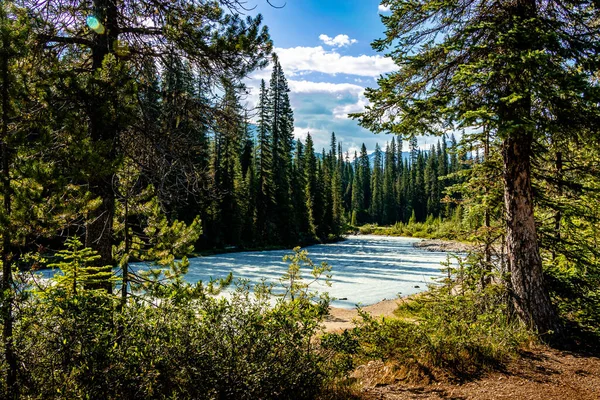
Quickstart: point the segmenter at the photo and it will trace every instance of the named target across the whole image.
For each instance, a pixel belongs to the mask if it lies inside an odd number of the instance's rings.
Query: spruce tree
[[[272,142],[273,177],[275,208],[273,213],[279,237],[285,243],[289,243],[293,240],[290,236],[292,221],[291,217],[292,213],[290,199],[291,155],[293,144],[293,114],[289,100],[289,90],[286,78],[276,55],[272,56],[273,69],[270,82],[269,99]]]
[[[382,223],[387,225],[395,223],[397,220],[397,211],[398,205],[397,203],[396,182],[398,178],[397,169],[397,151],[395,138],[392,138],[392,142],[388,144],[385,152],[383,194],[383,212]]]
[[[332,215],[330,233],[337,235],[339,234],[342,226],[344,210],[343,212],[343,194],[342,190],[343,184],[343,163],[341,155],[341,142],[338,147],[338,144],[336,140],[335,133],[332,133],[331,140],[331,149],[329,154],[330,162],[330,172],[331,176],[330,180],[331,200],[331,209]]]
[[[125,91],[133,88],[132,67],[162,56],[166,47],[183,55],[193,68],[212,81],[210,86],[218,86],[223,77],[239,80],[255,69],[264,65],[266,55],[272,50],[268,33],[261,25],[261,17],[241,19],[235,11],[242,5],[237,2],[225,1],[208,6],[202,3],[182,2],[176,4],[165,2],[94,0],[91,5],[91,15],[81,19],[80,2],[70,1],[59,2],[55,7],[41,7],[34,1],[21,2],[35,21],[36,34],[49,57],[59,54],[68,54],[72,56],[59,58],[64,73],[79,69],[77,78],[82,84],[78,89],[80,95],[73,93],[74,103],[80,108],[79,113],[85,115],[89,127],[88,137],[93,142],[96,157],[88,161],[89,189],[102,202],[88,214],[86,229],[86,245],[98,251],[104,264],[113,264],[111,240],[115,201],[112,185],[114,175],[122,159],[119,139],[130,123],[129,114],[124,106],[131,103],[122,99]],[[223,12],[222,6],[229,6],[233,13]]]
[[[257,232],[261,241],[265,243],[274,239],[274,234],[271,221],[274,208],[273,165],[272,136],[269,99],[268,92],[265,81],[261,80],[258,108],[258,143],[257,147],[258,183],[257,208]]]
[[[356,151],[354,155],[353,168],[353,176],[351,194],[351,215],[352,225],[356,226],[364,222],[362,218],[362,213],[364,201],[364,188],[360,179],[361,175],[359,172],[359,165],[358,156]]]
[[[387,29],[385,37],[373,44],[379,52],[392,48],[390,55],[402,69],[380,79],[380,89],[367,90],[366,96],[372,103],[359,117],[363,125],[377,132],[390,131],[403,135],[426,134],[440,134],[450,125],[486,127],[496,130],[501,142],[508,251],[513,302],[519,316],[526,324],[542,333],[561,330],[545,286],[534,216],[534,193],[532,189],[531,161],[535,139],[549,135],[570,140],[586,135],[596,135],[597,123],[598,82],[595,75],[600,67],[597,51],[597,7],[593,2],[517,0],[498,4],[483,0],[464,2],[418,0],[402,1],[392,0],[388,2],[392,15],[381,17]],[[556,122],[563,128],[559,133]]]
[[[15,228],[13,210],[14,195],[11,183],[14,152],[14,124],[19,111],[14,109],[15,100],[23,95],[17,88],[15,76],[18,60],[24,56],[22,47],[28,35],[28,31],[24,22],[21,18],[15,18],[14,13],[18,12],[13,4],[9,2],[0,4],[0,38],[1,42],[0,57],[0,80],[2,84],[0,92],[0,178],[2,202],[0,212],[0,233],[1,237],[0,250],[0,260],[2,264],[1,299],[0,310],[2,321],[3,356],[7,365],[6,372],[6,379],[7,395],[11,398],[18,398],[17,373],[17,361],[13,336],[13,326],[14,292],[12,271],[15,255],[13,245],[13,229]]]
[[[361,147],[360,155],[358,165],[358,176],[359,184],[361,187],[362,193],[362,197],[361,212],[363,213],[362,217],[367,221],[371,202],[371,169],[370,162],[366,147],[364,142]]]
[[[375,155],[373,165],[373,170],[371,178],[371,193],[370,210],[371,222],[382,223],[384,205],[383,200],[383,176],[382,153],[378,144],[376,144],[375,151]]]
[[[297,233],[297,237],[302,241],[311,241],[314,237],[314,221],[312,221],[309,211],[309,205],[312,206],[312,202],[308,202],[307,196],[309,188],[307,188],[307,173],[306,169],[307,165],[307,156],[304,145],[299,139],[295,147],[295,152],[293,168],[292,193],[292,201],[295,218],[295,225]]]
[[[318,198],[319,194],[318,186],[317,165],[317,160],[314,151],[314,145],[310,133],[308,133],[305,144],[304,167],[305,179],[306,185],[305,190],[306,204],[306,208],[308,212],[308,233],[311,238],[315,238],[317,234],[317,226],[320,222],[317,218],[319,219],[321,211],[319,208],[321,200]]]

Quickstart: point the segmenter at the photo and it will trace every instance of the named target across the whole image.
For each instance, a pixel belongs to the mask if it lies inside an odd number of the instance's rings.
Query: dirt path
[[[377,366],[375,362],[358,371],[359,379],[364,387],[361,398],[367,400],[381,399],[392,400],[417,399],[492,400],[501,399],[534,400],[600,400],[600,359],[552,349],[541,347],[526,353],[522,357],[508,365],[505,371],[490,373],[476,380],[461,384],[439,383],[416,385],[397,382],[389,384],[380,381],[386,368],[382,365]]]
[[[574,353],[543,347],[537,347],[523,353],[521,357],[508,364],[504,370],[488,373],[477,379],[462,383],[434,382],[422,382],[422,384],[409,384],[396,380],[394,372],[379,361],[373,361],[366,365],[358,368],[353,375],[362,387],[361,399],[370,400],[402,400],[409,399],[456,400],[494,400],[498,399],[533,400],[600,400],[600,358],[592,356],[584,356]],[[331,307],[324,329],[329,332],[338,331],[354,327],[352,320],[358,316],[357,311]],[[374,316],[391,317],[401,299],[383,301],[363,308]]]

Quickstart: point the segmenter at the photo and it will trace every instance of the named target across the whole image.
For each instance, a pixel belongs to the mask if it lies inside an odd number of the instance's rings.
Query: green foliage
[[[472,260],[467,259],[454,268],[448,263],[449,278],[430,287],[430,291],[414,297],[402,303],[396,312],[397,318],[377,319],[360,310],[361,320],[351,334],[345,333],[336,337],[327,337],[327,345],[345,355],[340,362],[357,364],[372,359],[380,359],[404,368],[408,379],[412,376],[444,376],[448,373],[456,379],[476,375],[487,369],[496,367],[516,355],[519,348],[528,344],[534,338],[523,325],[509,315],[506,288],[500,284],[480,285],[482,274],[487,274]]]
[[[62,273],[55,274],[53,279],[55,283],[54,289],[60,290],[64,290],[67,295],[76,297],[78,293],[85,288],[95,287],[106,282],[113,282],[117,279],[113,274],[111,266],[100,266],[94,265],[101,258],[96,252],[88,248],[82,248],[82,243],[76,238],[70,238],[65,241],[66,249],[58,251],[56,255],[61,261],[47,265],[51,268],[59,268]]]
[[[260,285],[253,289],[248,283],[238,282],[234,291],[226,297],[215,298],[203,286],[181,287],[175,279],[166,279],[162,284],[170,287],[171,295],[160,299],[144,296],[132,296],[123,307],[117,307],[120,298],[97,290],[80,290],[73,294],[58,276],[39,293],[33,292],[21,302],[15,326],[15,340],[21,367],[19,391],[23,399],[62,399],[85,398],[128,399],[146,398],[243,399],[269,398],[286,399],[313,399],[326,387],[334,375],[331,365],[332,353],[323,351],[315,338],[329,306],[326,296],[314,301],[308,285],[301,282],[300,265],[313,266],[311,274],[316,279],[330,270],[326,265],[314,265],[305,252],[298,249],[285,259],[290,261],[290,272],[281,280],[286,296],[272,296],[272,286]],[[66,259],[81,262],[90,258],[89,249],[64,251]],[[70,241],[73,249],[80,245],[74,241]]]
[[[326,294],[322,295],[318,295],[317,292],[312,292],[308,289],[324,275],[326,286],[331,286],[331,266],[324,262],[319,265],[314,264],[308,256],[308,251],[299,249],[301,247],[296,247],[293,254],[284,256],[283,261],[289,262],[288,271],[280,278],[280,282],[286,290],[283,295],[284,299],[288,297],[292,300],[298,299],[311,300],[318,296],[322,303],[327,304],[329,300]],[[310,273],[312,277],[311,281],[305,282],[302,273],[302,268],[310,268]]]
[[[411,219],[408,223],[398,222],[391,226],[379,226],[376,224],[369,224],[359,227],[360,233],[365,234],[412,237],[430,239],[437,239],[458,240],[471,241],[471,228],[460,218],[461,210],[459,206],[454,212],[452,218],[448,219],[434,218],[430,215],[424,222],[416,222],[416,219]]]

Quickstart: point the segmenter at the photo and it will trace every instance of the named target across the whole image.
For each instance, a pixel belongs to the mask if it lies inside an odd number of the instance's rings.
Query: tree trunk
[[[115,148],[118,130],[113,116],[107,114],[105,110],[110,108],[105,105],[113,98],[112,89],[101,82],[94,82],[95,85],[103,85],[96,90],[96,95],[91,98],[88,111],[90,123],[90,136],[101,156],[103,165],[93,165],[94,171],[90,171],[92,177],[89,183],[91,193],[102,201],[98,208],[93,211],[87,216],[85,246],[99,252],[101,266],[112,266],[114,262],[112,254],[112,241],[113,221],[115,209],[115,194],[113,188],[114,165],[116,157]],[[95,17],[104,25],[105,31],[101,34],[94,34],[94,43],[92,47],[92,68],[94,72],[102,68],[105,57],[113,51],[113,47],[118,38],[119,31],[117,23],[117,6],[115,0],[94,0]],[[112,284],[108,282],[100,287],[104,287],[108,292],[112,292]]]
[[[533,195],[531,184],[530,159],[531,155],[532,133],[521,131],[506,138],[503,143],[504,181],[504,196],[506,212],[507,236],[507,256],[515,309],[522,320],[531,328],[542,334],[552,331],[556,333],[560,331],[557,316],[552,306],[548,292],[545,287],[542,266],[542,261],[539,250],[534,217]]]
[[[533,49],[538,49],[537,35],[522,29],[524,22],[536,17],[537,13],[537,5],[535,0],[517,0],[512,4],[513,10],[512,17],[507,28],[520,32],[514,37],[517,41],[515,48],[507,49],[507,53],[512,53],[515,58],[510,69],[505,72],[506,84],[502,98],[518,95],[515,101],[501,101],[499,105],[500,135],[503,139],[502,147],[506,228],[507,259],[514,309],[526,325],[540,334],[554,333],[560,334],[560,324],[545,285],[534,216],[533,194],[531,180],[531,157],[535,126],[531,123],[532,96],[530,91],[532,74],[527,65],[520,64],[520,55],[528,53]]]
[[[112,252],[112,242],[113,220],[115,209],[115,199],[112,186],[111,176],[99,177],[90,182],[90,191],[94,196],[99,197],[102,201],[98,208],[90,212],[87,217],[85,242],[85,246],[97,251],[100,256],[99,262],[101,267],[108,266],[112,266],[114,262]],[[98,287],[92,287],[92,289],[105,288],[110,294],[113,285],[109,282]]]
[[[18,399],[17,375],[17,364],[13,341],[13,314],[12,310],[13,296],[12,262],[11,247],[11,228],[9,223],[11,214],[11,197],[9,161],[10,151],[8,142],[9,74],[8,68],[9,46],[6,32],[2,39],[2,112],[2,121],[0,141],[0,154],[2,161],[2,179],[3,206],[2,249],[1,259],[2,263],[2,283],[1,287],[4,355],[8,368],[6,380],[8,398]]]

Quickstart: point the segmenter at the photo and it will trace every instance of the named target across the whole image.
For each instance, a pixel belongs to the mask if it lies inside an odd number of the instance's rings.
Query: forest
[[[461,379],[501,365],[531,343],[598,351],[600,319],[600,13],[595,2],[515,0],[498,4],[487,1],[383,0],[390,14],[380,15],[385,31],[371,45],[401,68],[382,76],[365,93],[369,105],[351,117],[386,144],[351,152],[339,138],[344,132],[331,132],[329,148],[317,149],[311,132],[297,140],[291,90],[262,15],[250,16],[246,2],[235,0],[121,0],[4,0],[0,5],[0,233],[2,350],[0,357],[0,399],[101,398],[313,399],[362,398],[350,376],[358,366],[380,359],[413,376],[451,376]],[[311,289],[312,279],[331,279],[331,266],[311,262],[310,254],[296,246],[333,242],[357,232],[456,239],[471,243],[474,250],[456,262],[440,266],[448,277],[396,311],[397,318],[379,320],[363,313],[355,328],[338,334],[321,331],[332,299]],[[234,281],[231,275],[193,284],[185,280],[190,257],[206,251],[228,251],[294,247],[284,259],[290,270],[279,280],[286,290],[278,296],[271,285]],[[261,81],[256,105],[249,105],[245,79],[253,72],[267,68],[271,79]],[[438,136],[437,144],[420,149],[417,137]],[[51,267],[62,273],[42,280],[36,271]],[[142,273],[131,268],[133,261],[152,265]]]

